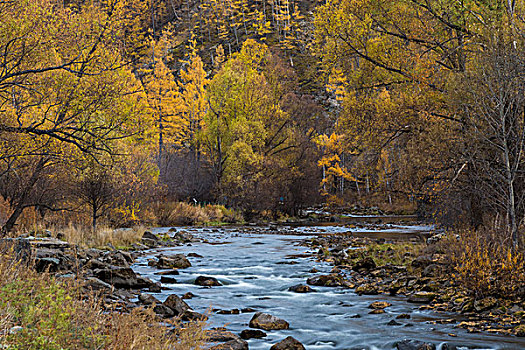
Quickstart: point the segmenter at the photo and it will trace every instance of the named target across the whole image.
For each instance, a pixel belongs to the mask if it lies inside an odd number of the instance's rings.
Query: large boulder
[[[195,281],[194,283],[197,285],[208,287],[217,286],[222,286],[222,285],[217,279],[213,277],[203,276],[198,276]]]
[[[139,289],[149,287],[153,282],[145,278],[136,275],[136,274],[131,268],[127,267],[110,267],[112,268],[96,269],[95,268],[94,273],[97,278],[118,288]]]
[[[252,328],[256,328],[266,330],[272,330],[289,329],[289,323],[284,320],[269,314],[258,312],[254,314],[254,315],[250,321],[249,326]]]
[[[190,306],[182,300],[183,299],[173,293],[172,295],[169,295],[162,305],[172,310],[175,316],[178,316],[182,318],[182,320],[204,320],[208,317],[193,310],[192,310]]]
[[[183,314],[186,310],[191,310],[190,306],[183,300],[178,296],[174,294],[167,296],[167,298],[163,304],[176,312],[177,316]]]
[[[185,254],[174,254],[176,255],[168,256],[160,256],[156,264],[157,268],[164,269],[170,269],[175,268],[182,269],[186,268],[191,267],[191,263],[189,261],[184,255]]]
[[[330,274],[328,275],[323,275],[312,277],[307,279],[307,284],[317,286],[335,287],[344,286],[344,281],[343,277],[337,274]]]
[[[305,347],[299,341],[294,338],[290,336],[288,336],[288,337],[278,343],[277,343],[270,348],[270,350],[305,350]]]

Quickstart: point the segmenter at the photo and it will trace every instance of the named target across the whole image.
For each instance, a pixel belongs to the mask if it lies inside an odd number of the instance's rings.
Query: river
[[[299,245],[301,240],[319,233],[328,234],[349,230],[341,226],[309,226],[283,230],[272,228],[274,234],[262,234],[252,227],[202,228],[178,228],[208,241],[207,243],[193,243],[177,247],[152,250],[138,260],[133,267],[136,271],[156,281],[161,277],[155,274],[159,270],[146,264],[148,259],[162,252],[167,255],[178,253],[197,253],[203,258],[189,257],[192,267],[180,271],[180,275],[175,276],[177,283],[163,284],[171,289],[154,295],[163,302],[169,294],[182,295],[190,291],[196,296],[186,302],[196,311],[203,313],[210,312],[209,327],[225,327],[236,334],[247,328],[253,312],[234,314],[218,314],[211,309],[228,310],[250,308],[283,318],[290,323],[290,330],[267,331],[267,338],[248,340],[250,349],[266,349],[287,336],[292,336],[304,344],[307,349],[394,349],[396,341],[411,339],[434,343],[440,349],[446,344],[465,349],[525,349],[525,339],[488,333],[470,333],[451,324],[436,324],[432,322],[457,317],[450,314],[418,310],[419,305],[407,303],[403,297],[375,296],[359,296],[349,289],[324,287],[315,287],[317,293],[299,294],[287,291],[290,286],[305,283],[307,278],[316,275],[310,272],[314,267],[319,274],[328,273],[333,267],[326,263],[316,261],[307,247]],[[430,228],[424,226],[394,225],[383,229],[357,230],[357,234],[383,236],[404,234],[410,238]],[[216,277],[224,286],[205,288],[193,284],[195,278],[202,275]],[[370,314],[369,303],[385,300],[391,303],[384,314]],[[402,313],[409,313],[412,318],[395,320],[402,325],[393,326],[386,324]],[[166,232],[169,228],[159,228],[154,233]]]

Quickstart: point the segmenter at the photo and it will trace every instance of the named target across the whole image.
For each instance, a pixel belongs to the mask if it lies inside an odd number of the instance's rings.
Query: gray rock
[[[256,312],[250,321],[249,326],[252,328],[256,328],[266,330],[272,330],[289,329],[289,323],[284,320],[266,313]]]
[[[339,275],[335,274],[332,274],[328,275],[323,275],[312,277],[307,279],[307,284],[317,286],[336,287],[343,286],[344,284],[344,279]]]
[[[99,269],[94,270],[94,273],[97,278],[118,288],[141,289],[150,286],[153,282],[147,279],[136,275],[136,274],[131,268],[127,267],[115,267],[111,268]]]
[[[94,291],[109,291],[113,290],[113,287],[109,284],[95,277],[88,277],[85,281],[85,285],[83,285],[87,288],[89,288]]]
[[[160,316],[165,318],[169,318],[175,316],[176,314],[174,310],[163,304],[157,304],[159,305],[155,305],[153,309],[156,314]]]
[[[141,293],[138,298],[138,299],[142,304],[146,305],[157,304],[161,304],[159,300],[157,298],[150,294],[145,293]]]
[[[308,293],[315,292],[317,291],[311,288],[311,287],[307,285],[300,284],[298,285],[292,286],[287,290],[297,293]]]
[[[305,350],[305,347],[299,341],[294,338],[290,336],[288,336],[288,337],[278,343],[277,343],[270,348],[270,350]]]
[[[403,341],[396,343],[396,349],[399,350],[435,350],[436,346],[433,344],[415,340],[403,340]]]
[[[182,269],[186,268],[191,267],[191,263],[189,261],[184,255],[185,254],[175,254],[177,255],[169,256],[170,257],[164,256],[160,256],[156,264],[157,267],[161,269],[168,269],[175,268]]]
[[[242,331],[241,330],[240,337],[243,339],[248,339],[255,338],[257,339],[266,337],[267,335],[266,333],[260,330],[254,329],[246,329]]]
[[[180,297],[174,294],[167,296],[167,298],[163,304],[168,307],[172,309],[176,314],[177,315],[182,315],[185,311],[190,310],[191,310],[190,306],[183,301]]]
[[[208,349],[211,350],[248,350],[249,348],[248,343],[245,341],[241,339],[236,339],[228,341],[222,344],[216,345]]]
[[[198,276],[195,281],[194,283],[197,285],[208,287],[217,286],[222,286],[222,285],[216,278],[212,277],[202,276]]]

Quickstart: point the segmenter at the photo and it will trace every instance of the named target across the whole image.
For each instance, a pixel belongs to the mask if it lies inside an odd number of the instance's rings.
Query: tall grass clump
[[[454,272],[453,277],[457,283],[470,291],[479,299],[488,295],[507,298],[525,298],[525,249],[514,249],[510,243],[504,239],[505,235],[495,229],[483,229],[477,231],[465,230],[453,235],[448,235],[441,243],[443,251],[450,257]]]
[[[72,279],[60,279],[47,274],[38,274],[25,263],[15,260],[12,249],[0,249],[0,347],[4,349],[56,350],[61,349],[116,349],[121,350],[138,349],[173,349],[178,350],[201,349],[205,342],[206,337],[202,322],[183,324],[178,321],[160,321],[151,309],[135,308],[129,314],[102,310],[99,300],[93,295],[85,292],[81,283]]]
[[[58,237],[72,244],[78,245],[82,247],[104,247],[110,244],[116,247],[127,247],[134,243],[140,242],[143,235],[146,230],[144,226],[136,226],[132,228],[118,229],[114,229],[106,227],[100,227],[94,233],[90,227],[74,225],[70,223],[67,227],[61,228],[55,228],[51,229]]]
[[[162,226],[169,226],[190,225],[225,222],[230,223],[242,221],[242,215],[232,209],[228,209],[222,205],[213,205],[209,204],[203,206],[190,204],[183,202],[159,202],[152,205],[152,210],[157,219],[157,225]]]

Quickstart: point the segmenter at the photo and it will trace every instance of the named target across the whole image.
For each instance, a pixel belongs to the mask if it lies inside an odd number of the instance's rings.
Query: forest
[[[515,246],[519,243],[518,232],[525,215],[522,154],[524,149],[523,8],[520,2],[490,1],[328,1],[324,4],[308,1],[147,1],[143,0],[77,1],[4,1],[0,3],[1,68],[0,73],[2,231],[7,234],[20,224],[41,221],[77,221],[95,226],[98,219],[115,226],[128,226],[136,222],[154,223],[170,202],[215,203],[241,211],[246,217],[296,215],[301,208],[322,203],[333,206],[376,205],[392,211],[414,211],[448,225],[497,226],[506,231]]]

